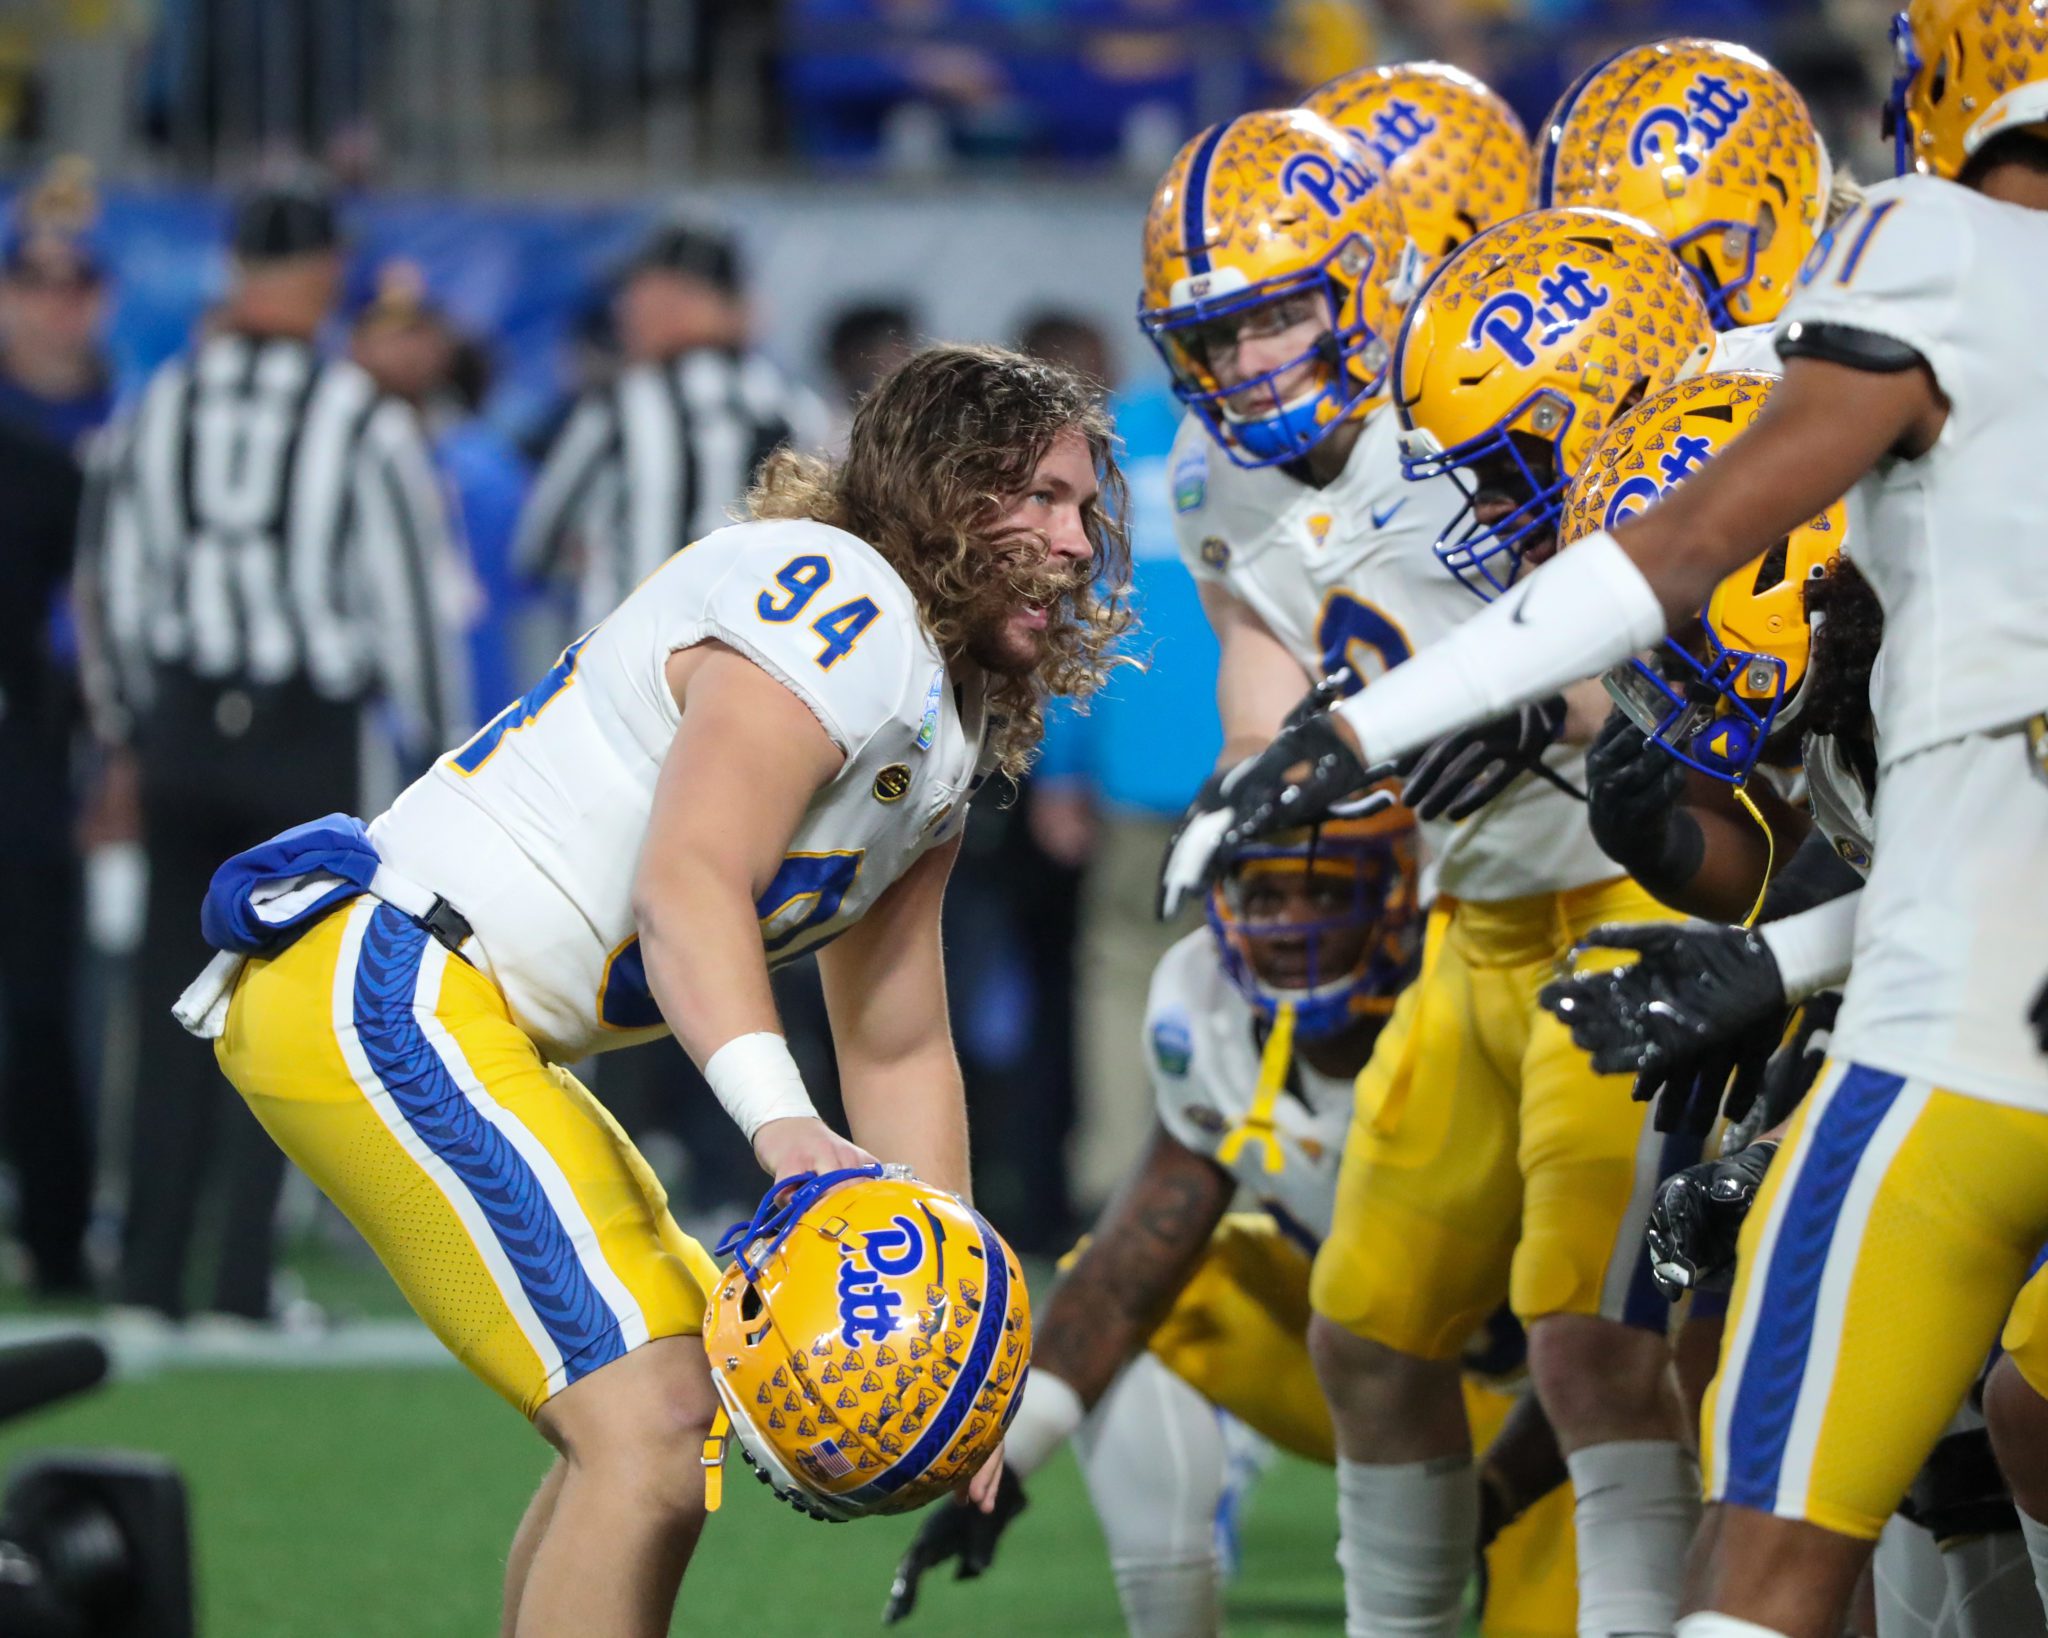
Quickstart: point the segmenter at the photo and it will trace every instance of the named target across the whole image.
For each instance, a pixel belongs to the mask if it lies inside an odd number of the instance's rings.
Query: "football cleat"
[[[1847,506],[1838,502],[1717,585],[1693,630],[1667,638],[1654,662],[1639,659],[1617,668],[1606,678],[1610,692],[1644,734],[1689,766],[1718,780],[1740,784],[1749,777],[1769,741],[1797,731],[1812,636],[1805,601],[1809,583],[1826,575],[1846,543]],[[1645,510],[1740,436],[1762,411],[1778,378],[1763,373],[1731,371],[1693,377],[1652,396],[1617,420],[1594,449],[1567,497],[1563,539],[1568,542],[1614,527]]]
[[[1481,231],[1530,207],[1533,183],[1528,136],[1510,106],[1482,82],[1458,68],[1434,61],[1357,69],[1329,81],[1303,100],[1302,106],[1322,115],[1364,147],[1394,190],[1412,241],[1432,264]]]
[[[1833,178],[1827,149],[1801,96],[1784,76],[1748,48],[1707,39],[1672,39],[1622,50],[1589,69],[1568,89],[1549,117],[1538,150],[1538,200],[1543,206],[1580,205],[1616,210],[1641,220],[1663,236],[1698,282],[1718,329],[1772,322],[1792,292],[1800,269],[1826,225]]]
[[[1385,402],[1390,352],[1404,292],[1413,288],[1418,268],[1396,198],[1364,150],[1317,113],[1293,110],[1248,114],[1212,127],[1182,148],[1155,193],[1146,224],[1140,326],[1162,355],[1177,392],[1235,464],[1257,468],[1302,457],[1335,428]],[[1241,363],[1245,342],[1263,342],[1267,357]]]
[[[1893,140],[1898,174],[1925,173],[1953,180],[1985,142],[2004,131],[2035,126],[2048,137],[2048,8],[2033,0],[1915,0],[1893,20],[1895,76],[1886,114],[1886,132]]]
[[[1283,1006],[1293,1007],[1295,1037],[1310,1040],[1336,1033],[1364,1014],[1385,1015],[1418,965],[1421,931],[1414,821],[1405,808],[1393,807],[1364,818],[1334,818],[1238,848],[1207,896],[1207,917],[1229,979],[1261,1018],[1272,1024]]]
[[[754,1218],[731,1229],[717,1244],[717,1256],[733,1258],[713,1294],[703,1337],[717,1394],[745,1459],[777,1495],[808,1516],[830,1521],[917,1509],[977,1470],[1000,1443],[1021,1399],[1030,1356],[1031,1326],[1024,1277],[1013,1253],[986,1220],[956,1196],[915,1181],[904,1168],[872,1166],[789,1178],[768,1193]],[[715,1428],[703,1460],[713,1470],[723,1461],[723,1431]]]
[[[1483,232],[1437,266],[1403,323],[1393,365],[1406,477],[1448,476],[1465,492],[1467,504],[1447,525],[1435,548],[1440,561],[1477,595],[1490,600],[1513,583],[1525,558],[1553,550],[1567,486],[1598,439],[1623,408],[1701,369],[1711,355],[1715,335],[1702,298],[1668,246],[1638,221],[1607,211],[1573,207],[1535,210]]]

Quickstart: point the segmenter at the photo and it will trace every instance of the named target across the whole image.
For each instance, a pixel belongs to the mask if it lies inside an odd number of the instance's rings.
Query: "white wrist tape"
[[[1075,1389],[1062,1378],[1042,1370],[1032,1370],[1027,1380],[1022,1402],[1005,1436],[1005,1464],[1023,1480],[1043,1465],[1080,1426],[1087,1412]]]
[[[1840,985],[1847,979],[1852,964],[1857,912],[1862,894],[1861,889],[1793,916],[1764,924],[1756,930],[1778,963],[1788,1003],[1796,1003],[1819,990]]]
[[[704,1075],[717,1099],[750,1142],[760,1127],[773,1120],[787,1118],[819,1118],[783,1036],[769,1032],[756,1032],[734,1038],[716,1050],[704,1065]]]
[[[1664,635],[1667,623],[1655,590],[1610,534],[1599,532],[1580,540],[1443,639],[1381,677],[1337,708],[1357,734],[1369,766],[1426,746],[1450,732],[1493,719],[1516,706],[1553,695],[1571,683],[1600,674]]]

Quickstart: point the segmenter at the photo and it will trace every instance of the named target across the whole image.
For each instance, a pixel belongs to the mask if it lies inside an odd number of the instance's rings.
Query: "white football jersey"
[[[1707,372],[1752,371],[1776,375],[1782,375],[1782,362],[1776,351],[1774,329],[1769,325],[1752,325],[1718,333],[1706,368]]]
[[[1144,1026],[1146,1052],[1159,1120],[1169,1134],[1194,1152],[1216,1160],[1225,1135],[1250,1111],[1258,1081],[1262,1048],[1255,1011],[1225,973],[1215,939],[1207,929],[1199,929],[1174,944],[1154,969]],[[1298,1241],[1311,1250],[1331,1232],[1342,1149],[1354,1102],[1354,1078],[1322,1075],[1296,1054],[1290,1086],[1274,1107],[1285,1162],[1278,1174],[1264,1170],[1264,1146],[1248,1142],[1228,1171]]]
[[[1463,624],[1484,606],[1434,555],[1434,544],[1464,504],[1462,494],[1448,477],[1409,483],[1401,473],[1396,415],[1384,408],[1369,416],[1343,474],[1326,488],[1306,484],[1277,467],[1243,469],[1214,447],[1197,417],[1185,418],[1173,449],[1171,483],[1183,560],[1197,580],[1218,584],[1247,604],[1298,659],[1308,679],[1346,662],[1366,683]],[[1458,897],[1493,903],[1613,878],[1618,870],[1593,843],[1582,804],[1533,776],[1524,778],[1475,816],[1459,823],[1438,820],[1422,827],[1434,888]],[[1557,746],[1545,762],[1583,789],[1583,750]]]
[[[2048,314],[2041,300],[2040,270],[2048,264],[2048,213],[2003,203],[1951,182],[1916,175],[1881,184],[1818,244],[1776,329],[1780,339],[1800,326],[1833,325],[1904,343],[1926,360],[1950,406],[1946,424],[1933,449],[1917,459],[1887,461],[1852,490],[1848,550],[1870,581],[1885,610],[1885,663],[1872,683],[1880,756],[1886,765],[1948,740],[2013,724],[2048,709],[2048,472]]]
[[[2048,1111],[2048,1065],[2025,1020],[2048,963],[2048,765],[2024,724],[2048,708],[2048,546],[2039,524],[2048,513],[2048,315],[2040,303],[2038,270],[2048,263],[2048,214],[1995,201],[1958,185],[1919,175],[1881,184],[1815,248],[1777,330],[1781,341],[1807,326],[1834,326],[1909,345],[1930,368],[1949,406],[1943,433],[1924,456],[1885,462],[1851,491],[1848,548],[1884,605],[1885,633],[1871,692],[1881,770],[1873,809],[1877,847],[1858,917],[1854,966],[1833,1043],[1836,1055],[1963,1092]]]
[[[758,909],[767,958],[777,965],[825,942],[856,921],[921,854],[961,829],[968,799],[984,774],[982,697],[978,685],[958,690],[922,627],[909,589],[874,549],[845,532],[807,521],[762,521],[721,529],[675,555],[564,655],[542,682],[414,784],[370,828],[382,859],[403,875],[443,896],[470,921],[478,937],[464,949],[498,983],[519,1026],[558,1062],[666,1033],[646,983],[630,896],[660,767],[681,720],[664,672],[671,653],[712,638],[747,656],[801,698],[846,756],[842,768],[813,798]]]

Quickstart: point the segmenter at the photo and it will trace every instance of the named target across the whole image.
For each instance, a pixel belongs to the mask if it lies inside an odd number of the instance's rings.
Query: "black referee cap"
[[[244,194],[235,205],[230,238],[232,253],[246,263],[269,262],[334,250],[342,243],[337,212],[331,195],[314,185],[267,185]]]
[[[739,294],[740,272],[737,248],[730,234],[688,222],[669,222],[654,229],[622,270],[625,278],[641,272],[661,271],[699,278],[728,296]]]

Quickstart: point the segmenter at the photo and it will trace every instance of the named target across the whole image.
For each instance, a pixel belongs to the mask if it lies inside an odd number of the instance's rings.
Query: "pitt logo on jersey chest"
[[[1324,154],[1306,152],[1295,155],[1286,162],[1281,173],[1281,190],[1287,197],[1302,193],[1326,216],[1335,218],[1367,194],[1376,180],[1362,168],[1348,161],[1333,162]]]
[[[1538,356],[1529,341],[1533,334],[1540,345],[1549,346],[1565,338],[1612,299],[1609,286],[1595,286],[1589,274],[1570,263],[1563,263],[1537,280],[1538,302],[1519,289],[1504,290],[1485,303],[1474,317],[1467,342],[1475,348],[1490,341],[1519,369],[1534,365]]]
[[[1636,123],[1629,138],[1629,158],[1638,168],[1654,164],[1661,168],[1675,163],[1685,177],[1697,175],[1702,168],[1700,152],[1711,153],[1726,137],[1752,103],[1748,92],[1734,90],[1724,76],[1702,71],[1682,95],[1683,109],[1666,105],[1650,109]]]

